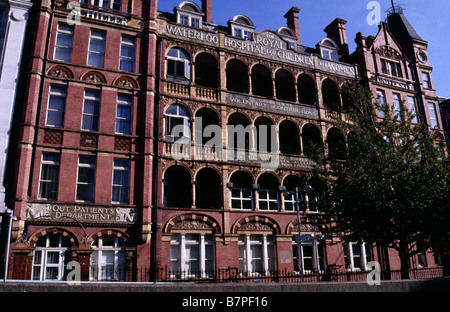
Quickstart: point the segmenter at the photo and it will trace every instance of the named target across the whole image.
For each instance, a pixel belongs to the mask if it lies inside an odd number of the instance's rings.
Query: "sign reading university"
[[[106,207],[88,206],[56,204],[34,203],[27,203],[26,213],[26,217],[34,219],[74,219],[79,221],[104,222],[137,222],[137,208],[111,207]]]

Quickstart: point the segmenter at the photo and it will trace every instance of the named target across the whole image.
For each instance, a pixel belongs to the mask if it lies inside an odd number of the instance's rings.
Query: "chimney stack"
[[[324,30],[327,34],[327,37],[333,40],[338,46],[340,50],[340,54],[344,56],[348,56],[349,54],[349,49],[347,37],[346,25],[347,21],[344,20],[339,18],[336,18],[331,24],[327,26]]]
[[[296,7],[292,7],[284,16],[287,20],[287,26],[293,30],[294,30],[297,37],[297,44],[300,45],[301,43],[300,37],[299,18],[299,14],[300,10]]]
[[[202,10],[205,14],[205,18],[204,16],[205,22],[212,23],[212,0],[202,0]]]
[[[153,20],[156,20],[157,18],[157,14],[158,0],[150,0],[149,3],[149,18]]]

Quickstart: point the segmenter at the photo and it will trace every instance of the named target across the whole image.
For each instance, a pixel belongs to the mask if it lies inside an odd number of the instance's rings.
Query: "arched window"
[[[235,151],[239,151],[244,152],[245,150],[249,150],[252,144],[252,130],[250,126],[250,122],[246,116],[242,114],[238,113],[233,113],[228,119],[227,127],[228,141],[228,149],[233,153],[228,153],[228,155],[231,159],[235,159],[233,156]]]
[[[199,171],[196,177],[196,208],[219,209],[222,207],[222,197],[223,199],[221,177],[214,169],[206,168]]]
[[[187,83],[189,83],[191,77],[190,70],[190,66],[191,62],[189,54],[185,50],[178,48],[172,48],[167,55],[167,79],[173,81]]]
[[[279,199],[278,182],[276,178],[272,174],[268,173],[264,173],[258,178],[259,192],[258,190],[259,201],[258,199],[259,210],[268,211],[279,211]]]
[[[212,88],[218,88],[218,67],[217,60],[211,55],[207,53],[200,53],[195,60],[195,85],[202,86]]]
[[[255,95],[267,97],[273,97],[273,84],[271,74],[269,70],[263,65],[257,64],[252,69],[251,80],[252,78],[252,93]]]
[[[218,114],[214,110],[207,108],[203,108],[198,110],[195,116],[194,123],[195,131],[195,143],[199,145],[204,145],[213,139],[219,143],[221,143],[221,137],[219,138],[207,136],[205,130],[209,126],[220,126]],[[214,134],[211,135],[214,136]]]
[[[70,243],[69,238],[58,234],[47,234],[39,239],[36,243],[36,248],[34,252],[33,263],[33,267],[32,280],[64,280],[66,273],[66,265],[71,260]]]
[[[253,181],[250,175],[243,171],[239,171],[232,174],[230,179],[230,183],[228,185],[230,189],[230,195],[231,207],[232,209],[247,210],[253,210],[253,194],[252,187]]]
[[[300,138],[298,128],[292,121],[285,120],[280,124],[279,131],[280,152],[282,153],[289,154],[300,155]]]
[[[303,74],[298,77],[298,92],[299,102],[303,104],[315,105],[317,104],[316,95],[316,89],[314,81],[310,76],[306,74]]]
[[[246,66],[243,62],[236,59],[231,59],[227,64],[226,72],[227,80],[227,90],[231,91],[243,93],[249,93],[249,82],[248,71]]]
[[[181,139],[185,140],[190,141],[191,134],[190,127],[190,114],[186,107],[178,104],[172,104],[166,109],[165,116],[165,132],[166,140],[171,141],[177,141]]]
[[[171,167],[167,169],[164,175],[164,196],[163,200],[164,207],[191,208],[192,204],[192,194],[191,177],[187,169],[181,166],[175,166]]]
[[[317,127],[311,124],[308,124],[303,127],[302,134],[303,147],[304,155],[310,157],[318,156],[320,153],[322,149],[322,143],[320,133]]]
[[[125,246],[123,240],[118,237],[109,235],[107,236],[102,236],[95,240],[92,246],[94,251],[91,255],[90,270],[90,280],[125,280]]]
[[[276,94],[277,99],[281,100],[292,101],[296,101],[295,89],[295,85],[293,76],[286,70],[281,69],[277,71],[275,78]]]
[[[340,96],[338,87],[336,83],[329,79],[325,79],[322,84],[322,89],[323,105],[327,108],[331,110],[336,111],[340,109]]]
[[[345,139],[343,134],[339,129],[333,128],[329,130],[327,138],[328,150],[329,155],[331,159],[337,159],[342,160],[346,158],[346,144]]]
[[[255,122],[255,128],[256,132],[255,138],[257,150],[263,152],[276,152],[277,150],[276,134],[273,123],[269,118],[263,117],[258,117]]]

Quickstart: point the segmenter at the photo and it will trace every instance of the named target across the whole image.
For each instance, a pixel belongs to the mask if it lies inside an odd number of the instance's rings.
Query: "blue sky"
[[[266,29],[275,30],[282,26],[286,26],[285,13],[293,6],[300,8],[300,34],[303,45],[313,47],[325,36],[323,29],[337,17],[347,20],[347,34],[351,53],[355,50],[354,38],[358,32],[362,32],[365,36],[376,35],[378,31],[378,26],[372,26],[367,23],[367,17],[370,12],[366,7],[370,0],[212,0],[213,8],[213,23],[220,25],[224,25],[237,14],[243,14],[249,17],[257,27],[256,32]],[[429,43],[428,50],[436,89],[438,96],[450,97],[450,21],[447,16],[450,12],[450,0],[396,0],[395,2],[403,7],[405,15],[421,37]],[[183,0],[158,0],[158,11],[173,12],[173,8],[180,4]],[[378,0],[381,6],[381,20],[385,19],[386,15],[385,11],[391,7],[391,0]],[[200,6],[202,0],[191,0]]]

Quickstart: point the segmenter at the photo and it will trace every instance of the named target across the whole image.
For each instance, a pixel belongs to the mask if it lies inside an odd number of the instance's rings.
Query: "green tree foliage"
[[[331,233],[341,236],[346,241],[362,241],[392,248],[398,251],[401,260],[402,278],[408,278],[408,261],[413,255],[431,248],[436,252],[448,251],[450,236],[449,160],[444,155],[443,146],[436,146],[436,140],[425,123],[413,124],[413,117],[405,105],[401,104],[401,113],[393,111],[388,105],[381,107],[371,93],[358,83],[344,86],[343,93],[347,104],[343,113],[347,116],[346,120],[336,120],[336,126],[346,133],[346,150],[338,152],[345,157],[335,158],[336,152],[323,153],[316,158],[317,166],[314,172],[313,198],[317,200],[311,204],[323,211],[322,220]],[[384,112],[385,118],[378,118],[377,110]]]

